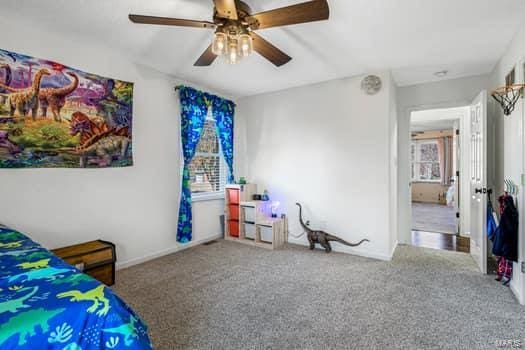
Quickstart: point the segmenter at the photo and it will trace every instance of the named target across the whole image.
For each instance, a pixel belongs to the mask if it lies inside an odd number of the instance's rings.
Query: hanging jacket
[[[500,196],[499,200],[502,211],[499,227],[497,229],[494,236],[494,242],[492,251],[494,255],[503,257],[511,261],[517,261],[518,249],[518,212],[515,206],[513,196],[506,195]]]
[[[496,220],[494,215],[495,215],[491,201],[489,200],[487,203],[487,227],[486,229],[488,238],[491,240],[495,239],[494,238],[495,233],[497,229],[497,225]]]
[[[492,206],[492,201],[490,198],[491,191],[486,195],[488,196],[487,207],[487,236],[491,241],[494,240],[494,235],[496,234],[496,230],[498,229],[498,220],[495,211],[494,213],[494,209]]]

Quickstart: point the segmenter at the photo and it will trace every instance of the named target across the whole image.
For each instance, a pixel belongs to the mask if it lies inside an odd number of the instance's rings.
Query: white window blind
[[[441,182],[440,172],[440,168],[438,148],[438,142],[434,138],[429,140],[414,140],[411,144],[411,171],[412,181],[429,182]]]
[[[192,197],[206,196],[212,194],[218,194],[223,193],[227,178],[226,165],[222,153],[216,129],[216,124],[210,112],[205,122],[202,135],[197,146],[196,153],[189,166]]]

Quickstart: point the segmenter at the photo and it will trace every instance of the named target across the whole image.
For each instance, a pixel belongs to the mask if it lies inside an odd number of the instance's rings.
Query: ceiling
[[[456,120],[436,120],[438,121],[416,122],[412,122],[410,126],[410,131],[413,132],[429,131],[442,130],[449,130],[454,128],[454,124]]]
[[[525,15],[525,0],[401,0],[329,0],[332,15],[329,21],[262,30],[257,32],[294,58],[290,63],[278,69],[255,53],[234,67],[219,59],[210,67],[194,67],[193,63],[210,43],[212,35],[210,30],[132,24],[126,17],[130,13],[196,19],[211,20],[212,0],[55,0],[51,1],[33,0],[2,0],[0,17],[13,18],[18,22],[61,32],[88,40],[99,40],[103,38],[107,45],[123,51],[135,61],[180,78],[235,97],[251,95],[382,70],[392,70],[395,81],[401,86],[452,78],[489,73],[504,53]],[[305,0],[246,0],[255,12],[299,3]],[[432,73],[446,69],[450,73],[444,78],[438,78]]]
[[[411,113],[410,126],[410,131],[415,132],[439,130],[446,130],[453,129],[456,122],[469,115],[470,107],[466,106],[467,107],[461,107],[415,111]]]

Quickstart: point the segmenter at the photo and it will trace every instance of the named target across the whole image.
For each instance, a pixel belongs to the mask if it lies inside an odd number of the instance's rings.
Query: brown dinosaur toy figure
[[[38,108],[38,93],[39,95],[41,81],[44,75],[51,75],[47,69],[40,69],[36,74],[31,86],[23,89],[16,89],[0,83],[0,87],[10,92],[8,96],[8,105],[10,109],[10,116],[14,118],[16,110],[21,117],[25,117],[31,110],[33,120],[36,120]]]
[[[60,114],[61,110],[65,104],[65,98],[70,94],[78,87],[79,83],[79,79],[76,74],[71,72],[67,72],[74,80],[67,85],[59,88],[44,88],[40,89],[38,96],[42,116],[47,119],[47,111],[49,107],[53,115],[55,121],[60,122],[62,121]]]
[[[303,228],[307,233],[307,237],[310,245],[310,250],[313,250],[315,248],[315,244],[318,243],[325,249],[326,253],[330,253],[332,249],[330,243],[332,241],[338,242],[345,245],[353,247],[359,246],[364,242],[371,242],[367,239],[363,239],[357,243],[350,243],[338,237],[320,230],[313,230],[306,225],[303,221],[302,216],[302,208],[301,204],[297,203],[296,204],[299,208],[299,219],[300,223]]]

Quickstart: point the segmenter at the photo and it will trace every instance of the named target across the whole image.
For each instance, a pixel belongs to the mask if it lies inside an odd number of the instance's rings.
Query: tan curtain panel
[[[452,169],[452,162],[453,158],[452,149],[452,137],[448,136],[444,137],[438,139],[438,151],[440,166],[440,170],[441,184],[447,186],[451,185]]]

